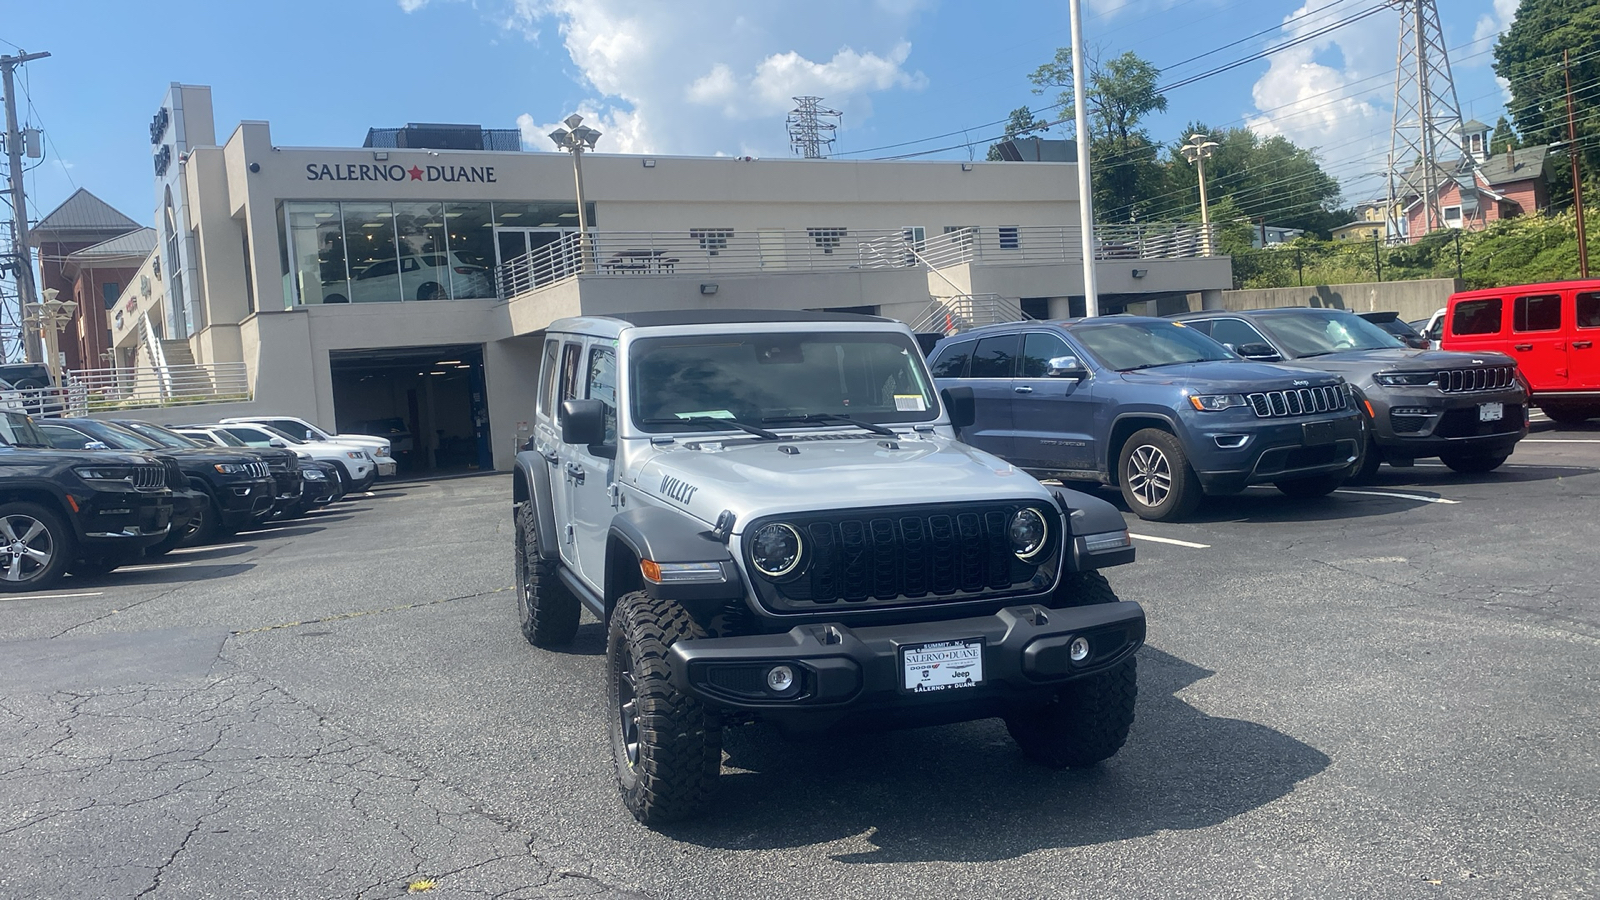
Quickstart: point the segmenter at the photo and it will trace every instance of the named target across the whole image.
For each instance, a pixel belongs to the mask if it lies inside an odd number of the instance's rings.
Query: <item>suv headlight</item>
[[[315,468],[307,468],[301,470],[302,477],[306,480],[320,481],[325,479],[325,474],[322,470]]]
[[[126,481],[131,477],[132,471],[130,467],[116,466],[86,466],[73,468],[73,471],[81,478],[87,481],[99,481],[103,482],[116,481]]]
[[[1385,386],[1438,386],[1437,373],[1432,371],[1424,372],[1401,372],[1381,373],[1374,375],[1374,380],[1377,384]]]
[[[1044,516],[1036,508],[1024,507],[1013,514],[1007,528],[1007,533],[1011,550],[1018,559],[1027,562],[1032,560],[1044,550],[1048,543],[1048,524]]]
[[[755,530],[750,539],[751,543],[750,556],[754,567],[765,577],[777,579],[789,574],[797,568],[801,560],[803,541],[797,529],[786,523],[768,523]]]
[[[1220,411],[1236,407],[1244,407],[1249,405],[1247,400],[1243,394],[1234,393],[1230,394],[1204,395],[1192,395],[1188,398],[1195,409],[1201,411]]]
[[[218,473],[226,475],[245,474],[249,472],[249,466],[242,464],[227,464],[219,463],[212,466]]]
[[[349,459],[356,460],[361,460],[366,458],[364,453],[357,451],[347,451],[346,455]]]

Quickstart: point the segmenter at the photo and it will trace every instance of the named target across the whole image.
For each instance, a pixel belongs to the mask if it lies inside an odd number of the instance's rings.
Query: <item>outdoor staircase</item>
[[[994,293],[987,293],[934,299],[918,318],[912,324],[913,331],[920,333],[942,333],[947,335],[989,325],[1018,321],[1029,318],[1023,311],[1019,300],[1006,298]]]

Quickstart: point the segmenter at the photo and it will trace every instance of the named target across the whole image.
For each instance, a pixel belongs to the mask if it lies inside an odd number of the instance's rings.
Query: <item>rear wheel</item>
[[[1456,472],[1464,474],[1480,474],[1490,472],[1501,466],[1509,458],[1509,454],[1495,454],[1491,455],[1477,454],[1442,454],[1440,458],[1445,465]]]
[[[442,286],[435,282],[427,282],[418,287],[417,298],[420,301],[429,301],[437,299],[444,294]]]
[[[565,646],[573,640],[579,624],[581,611],[578,599],[558,578],[557,565],[539,557],[535,511],[532,501],[526,501],[519,508],[515,522],[516,548],[514,562],[522,633],[530,644],[541,647]]]
[[[1541,410],[1553,421],[1559,424],[1568,425],[1581,424],[1591,418],[1600,416],[1600,406],[1594,405],[1549,403],[1541,405]]]
[[[0,591],[14,592],[47,589],[61,579],[74,555],[74,539],[67,525],[55,512],[37,504],[25,502],[0,503]]]
[[[1274,483],[1278,490],[1288,496],[1298,499],[1308,499],[1326,496],[1342,485],[1346,479],[1344,473],[1336,473],[1279,481]]]
[[[1192,513],[1203,496],[1197,477],[1176,437],[1165,431],[1153,428],[1140,430],[1131,436],[1120,451],[1118,468],[1121,491],[1130,509],[1143,519],[1159,521],[1174,521]]]
[[[1081,768],[1091,766],[1115,755],[1125,742],[1134,719],[1137,694],[1136,657],[1131,657],[1107,671],[1075,680],[1063,686],[1047,706],[1005,718],[1007,730],[1027,758],[1052,768]]]
[[[609,725],[617,783],[626,807],[639,822],[652,828],[702,812],[713,793],[721,768],[721,727],[715,716],[673,684],[667,655],[674,642],[705,636],[681,606],[670,600],[654,600],[642,591],[621,596],[608,625],[607,658],[611,689],[608,693]]]

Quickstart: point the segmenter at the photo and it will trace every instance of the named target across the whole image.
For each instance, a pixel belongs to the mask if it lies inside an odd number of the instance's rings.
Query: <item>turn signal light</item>
[[[661,570],[659,564],[652,560],[646,559],[640,561],[640,566],[641,572],[645,579],[655,583],[660,583],[661,577]]]

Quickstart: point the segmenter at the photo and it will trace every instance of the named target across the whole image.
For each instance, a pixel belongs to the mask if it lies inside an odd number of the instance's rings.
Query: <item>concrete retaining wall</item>
[[[1406,321],[1428,318],[1435,311],[1445,306],[1447,298],[1453,293],[1464,289],[1464,283],[1457,279],[1428,279],[1408,281],[1309,286],[1290,288],[1235,290],[1222,291],[1222,309],[1241,310],[1299,306],[1346,309],[1356,312],[1395,311]],[[1189,294],[1190,310],[1201,310],[1200,294]]]

